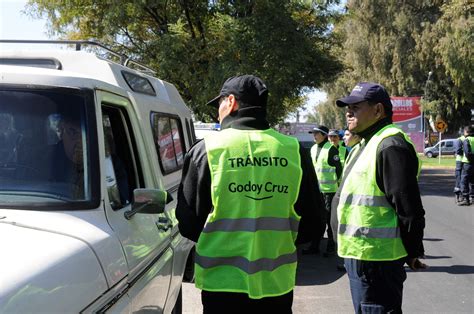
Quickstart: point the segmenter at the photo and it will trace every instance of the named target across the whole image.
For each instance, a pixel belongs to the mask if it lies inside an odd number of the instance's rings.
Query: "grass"
[[[440,161],[439,157],[433,158],[426,158],[428,157],[421,155],[423,154],[419,154],[419,157],[422,162],[422,168],[450,168],[454,169],[455,167],[455,160],[454,156],[442,156]]]

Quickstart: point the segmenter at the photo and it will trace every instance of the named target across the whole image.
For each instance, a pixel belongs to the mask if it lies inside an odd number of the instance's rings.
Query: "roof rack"
[[[86,40],[18,40],[0,39],[0,43],[17,44],[46,44],[69,45],[75,45],[75,51],[81,51],[84,46],[91,46],[99,48],[116,57],[120,60],[120,64],[131,69],[147,74],[155,75],[156,71],[153,70],[147,66],[137,61],[135,61],[123,54],[116,52],[100,43],[94,41]]]

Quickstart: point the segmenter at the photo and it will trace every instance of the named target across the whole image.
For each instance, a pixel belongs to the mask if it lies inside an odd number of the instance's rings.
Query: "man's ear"
[[[385,117],[385,109],[382,103],[378,103],[375,105],[376,109],[375,114],[377,119],[381,119],[381,118]]]
[[[230,112],[238,111],[239,107],[237,100],[233,94],[230,94],[228,97],[229,106],[230,108]]]

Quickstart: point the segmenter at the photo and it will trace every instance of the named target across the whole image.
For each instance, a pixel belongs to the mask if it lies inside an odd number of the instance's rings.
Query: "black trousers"
[[[238,314],[264,313],[281,314],[292,314],[293,291],[283,295],[274,297],[268,297],[260,299],[250,299],[247,294],[242,293],[220,292],[214,292],[202,290],[201,297],[204,314]]]
[[[463,164],[464,163],[460,161],[456,161],[455,172],[455,182],[454,193],[459,194],[461,194],[461,179]]]
[[[469,194],[473,199],[474,197],[474,165],[472,165],[468,163],[463,163],[463,166],[461,178],[461,191],[464,198],[469,199]]]
[[[331,204],[334,197],[336,193],[321,193],[325,206],[324,216],[322,217],[325,221],[325,225],[327,228],[328,242],[327,240],[326,252],[331,252],[335,250],[335,244],[333,232],[331,225]],[[312,240],[309,248],[319,250],[321,239],[321,237],[317,237]]]

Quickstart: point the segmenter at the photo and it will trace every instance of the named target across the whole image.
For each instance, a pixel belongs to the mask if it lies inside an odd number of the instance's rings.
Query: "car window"
[[[106,184],[109,201],[112,208],[116,210],[128,205],[132,202],[133,192],[138,186],[139,169],[136,165],[136,160],[133,156],[132,152],[134,145],[130,142],[133,137],[130,130],[126,124],[126,113],[118,108],[103,106],[102,111],[102,118],[104,134],[105,156],[105,168]]]
[[[92,158],[90,126],[86,111],[87,97],[76,91],[64,89],[51,91],[45,90],[7,90],[0,90],[0,204],[9,207],[20,207],[34,203],[37,209],[47,204],[58,205],[69,203],[87,203],[98,199],[98,195],[93,195],[93,163],[98,159]]]
[[[151,121],[155,145],[157,151],[159,155],[158,157],[161,169],[164,174],[168,174],[181,169],[184,161],[185,147],[183,133],[183,129],[179,117],[160,113],[153,112],[151,115]]]

